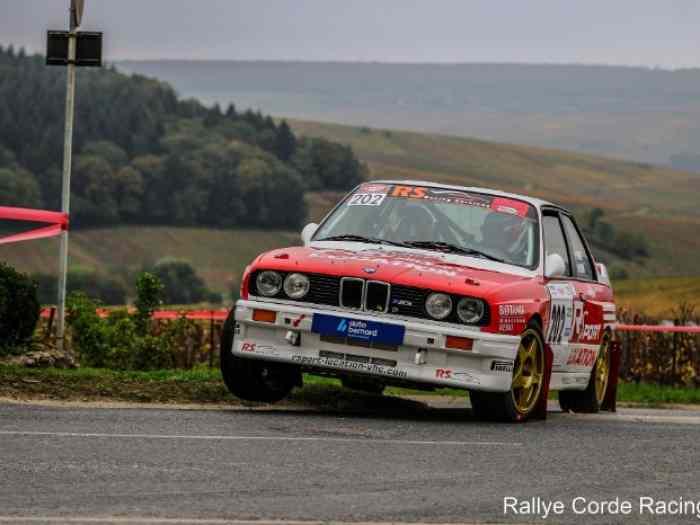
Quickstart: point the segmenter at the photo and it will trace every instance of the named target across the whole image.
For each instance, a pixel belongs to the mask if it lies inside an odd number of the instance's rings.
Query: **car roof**
[[[391,180],[383,179],[379,180],[368,181],[369,184],[375,183],[380,184],[423,186],[454,190],[458,190],[479,193],[485,193],[502,197],[511,198],[524,201],[538,208],[547,207],[552,207],[561,209],[568,212],[565,208],[559,205],[540,199],[524,195],[505,192],[487,188],[466,186],[450,185],[432,181],[410,180]]]

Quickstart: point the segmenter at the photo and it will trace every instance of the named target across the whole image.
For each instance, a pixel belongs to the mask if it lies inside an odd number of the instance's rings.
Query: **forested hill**
[[[305,218],[304,192],[308,190],[345,190],[360,181],[365,170],[349,147],[323,139],[296,137],[285,121],[277,125],[272,118],[249,110],[242,112],[231,105],[222,110],[217,104],[209,109],[194,99],[181,100],[170,85],[138,75],[128,76],[109,68],[96,70],[84,69],[78,72],[72,191],[72,225],[82,227],[122,223],[297,228]],[[22,51],[0,47],[0,205],[59,209],[60,201],[65,89],[65,69],[45,67],[43,56],[28,56]]]

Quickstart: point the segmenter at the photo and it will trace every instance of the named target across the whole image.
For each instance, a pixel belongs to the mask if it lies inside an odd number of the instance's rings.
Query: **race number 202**
[[[358,193],[351,196],[348,202],[348,206],[355,206],[359,205],[364,206],[380,206],[386,197],[386,193]]]

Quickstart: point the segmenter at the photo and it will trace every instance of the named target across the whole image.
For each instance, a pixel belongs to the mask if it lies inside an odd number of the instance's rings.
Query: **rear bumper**
[[[325,307],[253,300],[239,300],[235,308],[235,334],[232,353],[239,357],[297,364],[304,368],[340,376],[359,375],[390,383],[415,383],[428,386],[504,392],[510,390],[513,364],[520,337],[482,332],[477,328],[455,326],[430,321],[410,320],[390,315],[375,315],[365,312],[353,312]],[[314,316],[323,314],[341,317],[345,319],[383,323],[405,327],[403,343],[394,347],[374,347],[354,341],[332,339],[311,331]],[[474,341],[470,351],[445,348],[446,336],[468,337]],[[275,312],[274,322],[255,321],[252,316],[255,308]]]

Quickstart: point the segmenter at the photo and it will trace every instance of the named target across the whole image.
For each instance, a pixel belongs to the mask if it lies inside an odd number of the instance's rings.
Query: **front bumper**
[[[520,337],[482,332],[476,327],[461,327],[436,322],[404,319],[391,315],[349,311],[326,307],[257,300],[238,300],[235,309],[235,334],[232,353],[239,357],[297,364],[304,368],[340,376],[360,375],[391,384],[416,384],[435,387],[451,387],[475,390],[506,392],[511,386],[513,361],[517,352]],[[312,330],[313,316],[326,314],[353,320],[376,322],[402,326],[405,330],[402,344],[394,347],[376,347],[324,337]],[[445,348],[447,335],[473,339],[473,347],[469,351]],[[274,322],[253,320],[253,312],[257,309],[275,312]]]

